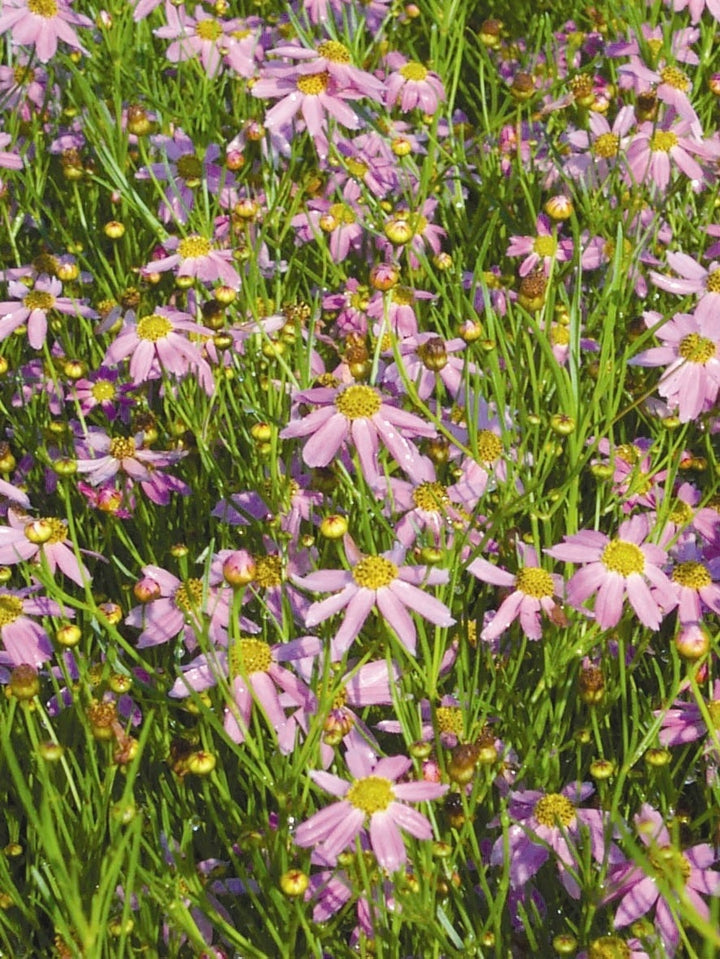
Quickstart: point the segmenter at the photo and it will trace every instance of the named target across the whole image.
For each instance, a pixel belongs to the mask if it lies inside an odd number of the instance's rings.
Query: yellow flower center
[[[354,158],[347,158],[345,161],[348,171],[351,175],[358,179],[363,179],[369,170],[369,166],[363,162]]]
[[[202,600],[203,594],[203,584],[202,580],[195,578],[190,578],[185,583],[180,585],[176,590],[173,597],[175,605],[184,612],[196,611]]]
[[[591,942],[588,949],[588,959],[630,959],[632,954],[630,948],[626,942],[617,936],[611,935],[606,935]]]
[[[331,216],[340,224],[351,224],[355,223],[357,218],[355,212],[347,205],[343,203],[335,203],[330,206],[328,213]]]
[[[635,446],[631,444],[621,444],[616,448],[615,455],[624,462],[630,465],[638,463],[642,452]]]
[[[684,587],[699,590],[712,584],[712,579],[707,569],[703,564],[698,562],[689,561],[680,563],[675,567],[672,573],[672,581]]]
[[[198,22],[196,26],[196,33],[202,40],[216,42],[223,33],[222,27],[218,21],[212,18],[208,18]]]
[[[30,13],[49,19],[57,16],[58,10],[57,3],[53,0],[28,0],[28,9]]]
[[[542,568],[534,567],[527,567],[520,570],[516,576],[515,585],[516,589],[529,596],[539,599],[553,595],[554,591],[554,585],[553,580],[550,574]]]
[[[499,458],[503,450],[502,444],[499,438],[492,432],[488,430],[481,430],[477,436],[477,441],[478,455],[480,462],[488,464],[492,463]]]
[[[618,152],[620,141],[618,136],[611,132],[607,132],[598,136],[592,145],[592,152],[597,156],[601,158],[610,158],[616,156]]]
[[[459,707],[453,707],[441,706],[436,709],[437,723],[440,733],[453,734],[460,738],[464,733],[464,726],[462,712]]]
[[[443,512],[450,502],[445,486],[438,482],[424,482],[413,490],[412,498],[417,508],[426,512],[431,512],[438,513]]]
[[[138,323],[136,329],[137,336],[141,339],[155,342],[168,336],[173,328],[171,321],[167,318],[159,314],[152,314],[142,318]]]
[[[708,273],[706,280],[706,290],[711,293],[720,293],[720,266]]]
[[[342,43],[333,40],[329,40],[321,43],[317,48],[317,53],[322,57],[334,63],[351,63],[351,56],[349,50]]]
[[[269,555],[261,557],[255,559],[256,569],[254,583],[261,588],[266,589],[278,587],[283,583],[283,561],[281,555]]]
[[[197,235],[193,235],[182,240],[178,245],[177,251],[181,258],[186,259],[205,257],[211,252],[212,246],[209,240],[203,237]]]
[[[555,238],[551,236],[539,236],[534,239],[533,246],[533,251],[543,257],[554,257],[557,249],[557,244]]]
[[[30,67],[26,65],[19,65],[14,68],[13,73],[13,77],[15,85],[22,86],[28,85],[35,80],[35,71]]]
[[[601,558],[603,564],[610,572],[617,572],[625,578],[634,573],[643,573],[645,566],[645,558],[640,548],[635,543],[614,539],[604,548]]]
[[[663,41],[658,38],[653,38],[648,40],[647,39],[647,44],[653,56],[653,57],[657,57],[662,47]]]
[[[235,642],[229,650],[229,666],[231,679],[244,673],[249,674],[257,672],[267,672],[272,664],[272,655],[270,646],[262,641],[250,638],[244,638]]]
[[[568,345],[570,341],[570,332],[567,326],[561,325],[556,325],[551,328],[550,335],[550,340],[553,345],[562,346]]]
[[[355,781],[348,791],[345,797],[352,805],[369,815],[385,810],[395,798],[391,781],[383,777],[370,776]]]
[[[361,311],[365,311],[368,306],[368,298],[369,290],[367,286],[361,285],[354,292],[350,293],[349,300],[351,306],[355,309]]]
[[[689,862],[684,856],[681,851],[671,846],[662,846],[652,851],[648,857],[657,875],[665,877],[670,884],[676,885],[679,878],[685,884],[691,872],[691,866]]]
[[[398,576],[398,567],[392,562],[384,557],[370,556],[360,560],[352,570],[353,579],[359,587],[375,590],[389,586]]]
[[[575,820],[575,808],[570,800],[561,794],[549,794],[539,799],[534,808],[534,816],[538,824],[549,827],[553,827],[559,824],[567,829]]]
[[[299,77],[296,82],[297,89],[304,95],[319,95],[325,92],[330,78],[328,72],[324,71],[319,73]]]
[[[381,397],[377,390],[369,386],[356,384],[349,387],[337,396],[335,400],[335,407],[342,415],[351,420],[362,418],[369,418],[373,416],[380,410],[382,403]]]
[[[176,163],[178,174],[185,182],[189,188],[195,187],[200,184],[202,177],[202,161],[194,154],[185,154],[178,159]]]
[[[392,302],[400,306],[410,306],[414,301],[414,291],[410,288],[406,286],[396,285],[391,292],[391,296]]]
[[[679,526],[687,525],[693,518],[693,511],[690,505],[683,501],[678,500],[671,512],[669,516],[670,521]]]
[[[23,604],[21,599],[15,596],[4,594],[0,594],[0,627],[8,625],[15,621],[22,614],[23,608]]]
[[[135,441],[131,438],[116,437],[112,439],[110,446],[109,454],[120,461],[124,458],[129,458],[134,456],[136,450]]]
[[[680,91],[685,92],[690,89],[690,83],[689,79],[685,73],[676,67],[668,66],[663,69],[660,73],[662,82]]]
[[[701,365],[705,365],[709,360],[716,356],[716,347],[713,341],[696,333],[692,333],[682,338],[680,342],[678,351],[680,356],[687,361]]]
[[[655,152],[670,152],[678,143],[678,138],[676,134],[671,131],[657,130],[650,139],[650,149]]]
[[[98,380],[92,387],[90,392],[93,398],[100,403],[114,399],[116,395],[116,390],[114,384],[107,380]]]
[[[56,298],[49,293],[41,291],[32,291],[23,298],[24,306],[30,310],[36,310],[49,311],[53,306]]]
[[[425,80],[429,71],[423,64],[415,61],[411,61],[400,68],[399,72],[405,80],[416,82],[421,82]]]

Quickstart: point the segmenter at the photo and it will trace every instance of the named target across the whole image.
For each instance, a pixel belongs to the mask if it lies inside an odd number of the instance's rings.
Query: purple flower
[[[666,562],[666,552],[657,545],[645,542],[648,534],[648,518],[644,515],[637,515],[622,523],[617,537],[612,539],[599,531],[585,530],[565,538],[565,543],[544,551],[554,558],[571,563],[585,563],[584,568],[575,573],[567,584],[567,596],[570,603],[579,608],[592,594],[596,594],[594,613],[598,625],[604,630],[616,626],[622,614],[625,594],[641,622],[650,629],[657,629],[665,613],[676,605],[672,584],[660,567]]]
[[[8,285],[9,294],[17,299],[0,303],[0,341],[5,339],[21,326],[27,325],[28,342],[33,349],[41,349],[46,340],[48,321],[48,313],[52,310],[68,315],[91,317],[98,315],[91,308],[74,299],[60,296],[63,284],[55,277],[40,275],[30,291],[22,282],[11,281]]]
[[[34,46],[37,57],[41,63],[46,63],[54,57],[59,39],[72,47],[84,52],[73,26],[92,27],[92,21],[85,16],[75,13],[65,0],[55,0],[51,3],[38,3],[31,0],[14,0],[3,4],[0,19],[0,34],[10,30],[13,43]]]
[[[665,711],[661,710],[655,711],[654,715],[663,717],[659,737],[662,746],[684,745],[702,739],[706,739],[705,754],[712,762],[714,766],[720,765],[720,679],[713,683],[711,698],[704,700],[695,692],[696,699],[693,703],[677,698],[671,707]]]
[[[34,518],[18,510],[10,509],[8,513],[9,526],[0,527],[0,564],[13,565],[24,561],[47,562],[50,571],[53,575],[57,568],[81,587],[90,582],[91,577],[87,569],[77,558],[72,544],[67,538],[68,529],[65,521],[55,517]]]
[[[583,809],[578,805],[594,792],[594,787],[588,783],[566,785],[559,793],[547,793],[531,790],[510,793],[509,814],[512,820],[507,836],[500,836],[493,845],[490,860],[493,865],[503,865],[507,851],[511,885],[516,889],[525,886],[546,861],[551,851],[556,855],[561,881],[570,895],[579,899],[580,888],[575,877],[580,860],[577,850],[583,841],[583,828],[588,830],[592,855],[597,863],[617,860],[619,852],[610,841],[607,815],[598,809]]]
[[[289,754],[294,747],[298,723],[296,717],[285,713],[285,705],[303,709],[309,708],[312,697],[306,684],[279,663],[319,655],[322,643],[314,636],[306,636],[296,640],[271,646],[261,640],[251,637],[241,637],[231,643],[227,653],[220,648],[211,654],[202,654],[181,669],[183,674],[176,682],[168,695],[180,698],[189,695],[192,691],[201,692],[216,685],[220,677],[229,677],[231,698],[225,710],[224,729],[235,743],[243,743],[247,735],[254,701],[258,703],[277,734],[279,747],[283,754]]]
[[[644,804],[634,819],[638,835],[645,848],[646,860],[641,866],[632,861],[619,865],[611,871],[608,877],[609,892],[604,901],[621,900],[615,916],[615,928],[622,928],[631,924],[654,908],[656,925],[668,955],[673,956],[679,941],[680,933],[673,913],[681,903],[683,911],[692,910],[705,922],[709,922],[710,912],[701,894],[720,896],[720,874],[709,868],[718,858],[710,844],[702,844],[682,850],[673,845],[662,815],[647,804]]]
[[[406,549],[397,543],[392,551],[376,556],[362,556],[352,542],[346,537],[346,551],[352,565],[351,570],[321,570],[293,580],[301,587],[315,591],[332,591],[337,594],[312,605],[306,615],[306,625],[310,628],[346,608],[346,616],[332,643],[333,655],[337,660],[345,653],[359,633],[371,610],[376,608],[411,655],[415,653],[417,633],[410,611],[416,612],[436,625],[446,627],[455,623],[447,606],[418,587],[422,584],[434,585],[448,582],[449,571],[419,566],[402,566]]]
[[[53,654],[53,646],[44,628],[29,617],[34,616],[59,616],[62,610],[57,603],[44,596],[33,596],[41,586],[37,586],[16,590],[0,589],[0,637],[2,641],[0,652],[0,664],[13,667],[25,664],[37,667],[49,660]],[[74,615],[70,612],[65,615]]]
[[[333,795],[342,797],[340,801],[318,812],[299,826],[295,834],[295,842],[302,847],[314,846],[324,856],[333,861],[362,834],[369,816],[369,835],[371,847],[380,865],[392,874],[406,862],[407,856],[401,830],[405,830],[417,839],[426,840],[432,838],[432,827],[428,819],[406,803],[437,799],[447,791],[448,785],[425,782],[396,782],[412,768],[412,761],[402,755],[375,760],[361,750],[348,750],[345,759],[355,781],[349,782],[329,772],[314,771],[309,774],[315,783]]]

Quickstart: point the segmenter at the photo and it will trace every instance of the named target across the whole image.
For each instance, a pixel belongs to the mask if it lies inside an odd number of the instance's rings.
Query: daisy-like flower
[[[184,581],[160,567],[150,565],[142,568],[143,578],[135,586],[135,595],[142,603],[131,609],[124,622],[143,631],[136,642],[137,648],[145,648],[165,643],[181,633],[186,646],[191,649],[197,644],[196,633],[207,630],[207,636],[214,645],[223,645],[227,644],[227,628],[229,620],[229,604],[226,592],[218,590],[196,577],[189,578]],[[254,631],[252,624],[243,621],[243,628],[247,631]]]
[[[62,284],[58,278],[44,275],[37,278],[31,290],[23,283],[11,280],[8,284],[8,292],[15,299],[0,303],[0,341],[5,339],[21,326],[26,325],[28,333],[28,342],[33,349],[41,349],[46,340],[48,323],[48,315],[52,310],[63,314],[95,318],[97,314],[88,306],[77,300],[61,296]]]
[[[14,0],[4,4],[0,16],[0,35],[10,30],[13,43],[34,46],[37,58],[43,64],[54,58],[59,40],[85,53],[74,27],[92,27],[92,20],[75,12],[65,0]]]
[[[88,447],[94,455],[76,460],[77,472],[87,474],[90,485],[102,485],[121,471],[136,482],[149,480],[151,473],[178,461],[187,454],[182,451],[159,452],[143,448],[143,436],[141,432],[132,437],[111,437],[102,429],[90,428],[82,439],[82,443]]]
[[[389,292],[385,293],[378,291],[373,295],[367,305],[367,315],[376,320],[373,332],[378,336],[387,331],[392,331],[402,338],[418,335],[418,320],[415,310],[415,304],[419,301],[437,299],[436,295],[427,291],[414,289],[403,284],[396,284]]]
[[[493,845],[490,858],[491,865],[504,865],[507,847],[510,882],[515,889],[524,887],[539,870],[552,852],[556,857],[561,881],[572,898],[580,898],[580,888],[573,873],[577,873],[580,860],[578,850],[583,844],[585,831],[589,836],[591,853],[597,863],[618,861],[620,854],[610,841],[607,815],[598,809],[581,808],[579,804],[586,800],[595,790],[591,783],[572,783],[556,794],[532,790],[510,792],[509,814],[512,821],[507,836],[500,836]]]
[[[264,124],[270,130],[287,125],[300,113],[321,157],[326,157],[328,152],[327,129],[327,120],[330,116],[347,129],[358,129],[362,124],[359,116],[348,104],[348,99],[357,99],[359,95],[353,90],[339,88],[338,84],[327,71],[305,74],[298,69],[293,74],[282,76],[268,76],[260,78],[253,86],[251,92],[257,98],[280,97],[279,102],[266,113]]]
[[[222,152],[218,144],[210,144],[201,156],[193,142],[182,130],[177,129],[172,136],[159,135],[152,137],[153,146],[162,152],[163,160],[137,170],[136,179],[168,182],[160,207],[160,218],[166,223],[174,220],[180,224],[185,224],[194,206],[195,194],[199,187],[204,184],[209,195],[218,196],[222,186],[229,187],[234,182],[232,176],[219,162]]]
[[[689,422],[713,406],[720,390],[720,311],[699,317],[697,313],[691,314],[678,313],[654,332],[664,345],[646,350],[631,359],[629,364],[648,367],[661,366],[667,367],[658,384],[658,393],[665,398],[670,408],[676,408],[681,422]],[[663,320],[662,315],[653,311],[644,312],[645,324],[652,329]]]
[[[449,571],[422,566],[402,566],[406,550],[399,543],[390,552],[375,556],[362,556],[350,539],[346,536],[346,552],[352,565],[351,570],[321,570],[295,579],[297,586],[314,591],[331,591],[337,594],[314,604],[308,610],[305,623],[310,628],[346,608],[345,620],[332,641],[333,659],[340,659],[358,635],[371,610],[376,608],[411,655],[415,653],[417,633],[410,611],[416,612],[438,626],[447,627],[455,623],[447,606],[421,589],[420,585],[436,585],[448,582]]]
[[[120,418],[127,422],[129,411],[135,401],[128,395],[133,389],[132,385],[120,383],[118,371],[100,367],[97,371],[71,383],[69,399],[78,403],[83,416],[87,416],[93,409],[100,408],[105,416],[111,421]]]
[[[177,237],[171,237],[162,244],[168,255],[153,260],[144,267],[145,274],[173,270],[176,277],[193,277],[205,283],[219,282],[236,290],[240,287],[240,276],[232,265],[232,249],[216,249],[209,239],[196,234],[181,239]]]
[[[436,429],[426,421],[391,404],[380,391],[369,385],[353,383],[349,386],[314,388],[294,394],[295,401],[314,403],[318,408],[304,417],[290,422],[280,433],[281,438],[310,437],[305,444],[302,455],[304,462],[312,468],[327,466],[350,439],[354,443],[363,473],[370,484],[374,482],[382,475],[377,460],[380,441],[405,472],[412,473],[419,468],[421,454],[408,437],[433,437]]]
[[[707,184],[707,179],[701,165],[694,157],[706,160],[716,159],[718,149],[707,141],[698,140],[695,134],[693,122],[684,118],[676,122],[657,124],[646,122],[639,126],[627,148],[626,159],[630,174],[630,185],[647,183],[654,191],[665,191],[670,184],[674,165],[700,188]]]
[[[167,307],[160,307],[152,314],[144,316],[137,320],[134,311],[129,311],[126,315],[122,329],[105,354],[103,364],[114,365],[130,355],[130,375],[135,383],[141,383],[159,376],[163,370],[181,379],[191,373],[196,375],[208,395],[214,392],[213,374],[198,345],[190,341],[187,334],[212,337],[213,331],[200,325],[189,314]]]
[[[564,164],[564,170],[571,177],[596,187],[606,180],[620,158],[629,132],[635,123],[634,107],[628,105],[620,109],[612,125],[608,121],[601,113],[591,111],[589,115],[589,131],[575,130],[567,136],[567,142],[576,150]]]
[[[613,628],[620,620],[626,595],[639,620],[650,629],[657,630],[663,617],[675,604],[672,584],[661,568],[666,563],[667,553],[657,545],[646,542],[649,531],[649,524],[646,515],[635,515],[621,524],[616,538],[611,539],[600,531],[585,530],[565,538],[564,543],[544,551],[553,558],[571,563],[581,563],[585,566],[573,575],[567,585],[567,601],[579,608],[592,594],[596,594],[594,609],[595,620],[602,629]]]
[[[34,518],[18,510],[10,509],[8,513],[9,526],[0,527],[0,564],[13,565],[23,562],[40,562],[44,558],[52,575],[59,568],[65,575],[82,587],[92,579],[85,566],[77,559],[72,544],[67,538],[68,531],[66,522],[56,517]]]
[[[714,261],[707,268],[686,253],[669,251],[666,256],[668,264],[679,276],[674,277],[651,270],[649,275],[656,286],[665,291],[682,295],[695,293],[699,296],[693,314],[705,322],[720,311],[720,262]]]
[[[298,726],[295,718],[286,714],[285,705],[281,699],[282,693],[293,707],[308,709],[313,697],[304,682],[280,664],[316,656],[321,652],[321,642],[315,637],[309,636],[272,646],[256,638],[246,636],[232,641],[227,652],[219,648],[209,655],[203,654],[182,668],[182,674],[168,694],[173,697],[184,698],[193,692],[201,692],[217,685],[220,676],[229,678],[232,701],[225,709],[224,729],[235,743],[245,742],[254,702],[258,703],[277,735],[280,751],[286,755],[293,750]]]
[[[492,642],[508,629],[512,622],[519,618],[522,630],[530,640],[539,640],[542,636],[541,611],[557,624],[563,624],[565,617],[554,597],[562,597],[563,583],[561,576],[549,573],[540,566],[536,551],[532,547],[521,545],[522,565],[517,574],[513,574],[479,557],[468,565],[467,570],[482,581],[511,590],[482,632],[480,638],[484,641]]]
[[[23,159],[16,151],[9,151],[2,149],[12,143],[12,138],[10,134],[0,133],[0,167],[13,170],[20,170],[23,166]]]
[[[26,663],[36,668],[49,660],[53,654],[53,646],[45,629],[30,616],[60,616],[62,611],[58,604],[44,596],[34,595],[40,587],[36,586],[17,590],[0,589],[0,637],[2,641],[0,652],[0,663],[6,666],[18,666]],[[73,615],[72,611],[66,611],[65,615]]]
[[[179,7],[173,4],[166,4],[165,9],[167,24],[154,30],[156,36],[174,41],[166,49],[166,58],[174,64],[198,57],[208,77],[212,78],[217,75],[222,65],[224,56],[231,42],[231,35],[236,25],[236,21],[226,21],[212,16],[197,4],[194,16],[189,15],[183,6]]]
[[[648,865],[629,862],[619,865],[608,874],[607,884],[610,890],[604,901],[621,900],[614,919],[615,928],[624,928],[655,908],[655,923],[668,956],[674,955],[679,942],[680,934],[671,904],[676,908],[680,900],[706,922],[710,921],[710,910],[701,895],[720,896],[720,874],[709,867],[718,859],[710,844],[701,844],[682,850],[674,845],[661,814],[646,803],[634,818],[636,830],[645,849]]]
[[[298,827],[293,838],[300,847],[315,847],[320,854],[333,861],[362,835],[369,817],[369,837],[371,847],[380,865],[391,874],[402,867],[408,858],[401,830],[405,830],[417,839],[424,840],[432,838],[432,826],[427,818],[406,803],[437,799],[449,789],[448,785],[428,782],[396,782],[412,768],[412,760],[402,756],[388,757],[377,760],[360,750],[349,750],[344,757],[353,779],[352,783],[326,771],[312,771],[310,775],[314,782],[332,795],[340,797],[340,801],[316,813]]]
[[[553,264],[557,262],[566,262],[572,258],[573,250],[573,242],[569,239],[557,239],[558,226],[552,223],[545,214],[540,214],[536,221],[537,235],[512,236],[506,254],[511,257],[520,256],[524,257],[518,271],[521,278],[532,273],[537,266],[541,265],[545,276],[549,276]]]
[[[671,579],[677,600],[678,622],[685,627],[702,621],[705,607],[720,615],[720,556],[712,556],[706,559],[693,542],[688,539],[677,546],[673,552],[673,557],[676,561],[671,574]]]
[[[466,342],[460,338],[446,341],[431,331],[403,339],[397,346],[405,376],[410,382],[415,384],[420,398],[426,400],[431,396],[440,380],[453,400],[462,403],[464,375],[478,375],[477,367],[460,354],[468,348]],[[384,378],[385,382],[404,392],[403,377],[397,363],[393,363],[388,369]]]
[[[388,64],[393,70],[386,82],[385,103],[389,110],[398,103],[403,113],[407,113],[418,107],[428,116],[436,113],[441,102],[445,101],[446,95],[440,76],[418,61],[409,61],[399,52],[395,51],[386,57]]]
[[[311,75],[325,71],[337,84],[339,89],[352,89],[362,96],[370,97],[378,102],[382,101],[384,90],[384,84],[373,75],[353,65],[351,52],[345,45],[333,39],[321,41],[316,49],[310,49],[295,43],[283,44],[268,51],[268,55],[300,61],[296,68],[291,71],[303,75]],[[288,71],[285,67],[272,64],[273,71],[279,74]]]
[[[720,0],[665,0],[666,5],[671,6],[676,13],[687,9],[690,15],[691,23],[696,24],[699,22],[705,9],[709,12],[716,22],[720,23]]]

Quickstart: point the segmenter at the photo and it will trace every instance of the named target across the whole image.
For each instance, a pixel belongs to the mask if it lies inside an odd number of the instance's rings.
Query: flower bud
[[[533,97],[536,90],[535,81],[532,75],[523,71],[517,73],[513,79],[510,89],[511,95],[518,101],[525,101]]]
[[[710,637],[707,630],[699,623],[691,623],[681,627],[674,640],[676,650],[681,657],[691,662],[698,660],[707,655],[710,649]]]
[[[148,603],[158,598],[161,594],[161,587],[151,576],[145,576],[133,586],[133,592],[136,599],[141,603]]]
[[[672,757],[670,751],[665,748],[652,748],[647,750],[644,757],[647,764],[652,767],[659,768],[666,766],[670,763]]]
[[[590,774],[596,781],[603,781],[609,779],[614,775],[616,770],[615,763],[609,760],[603,759],[597,759],[592,762],[589,769]]]
[[[399,271],[397,267],[388,263],[374,265],[370,272],[370,285],[375,289],[384,292],[388,291],[398,284],[400,276]]]
[[[451,780],[461,785],[469,783],[474,776],[478,757],[478,751],[475,744],[459,744],[452,749],[449,761],[447,767],[448,774]]]
[[[402,246],[406,244],[414,237],[414,229],[405,217],[396,217],[385,224],[384,231],[386,237],[394,246]]]
[[[81,629],[75,624],[67,624],[57,629],[55,636],[57,642],[63,647],[70,648],[77,646],[80,641],[82,634]]]
[[[186,763],[187,771],[195,775],[202,776],[208,775],[215,769],[217,761],[216,756],[212,753],[203,750],[199,750],[191,753],[187,758]]]
[[[19,700],[28,701],[33,699],[38,693],[40,689],[40,683],[37,669],[33,666],[29,664],[20,664],[12,669],[10,674],[9,685],[10,693]]]
[[[255,579],[256,571],[256,564],[254,559],[250,553],[244,550],[235,550],[224,560],[222,568],[223,576],[226,582],[234,588],[246,586]]]
[[[348,523],[346,517],[338,514],[334,514],[329,516],[324,517],[320,525],[320,531],[321,535],[330,540],[337,540],[342,538],[348,531]]]
[[[37,752],[40,758],[47,762],[53,763],[59,761],[63,756],[65,752],[65,748],[59,743],[51,741],[44,741],[37,744]]]
[[[48,542],[51,538],[53,534],[53,528],[51,522],[46,519],[39,519],[31,522],[25,526],[24,533],[27,539],[32,543],[36,545],[41,545]]]
[[[553,220],[558,221],[563,221],[568,219],[572,216],[574,209],[572,201],[567,196],[561,195],[557,195],[548,199],[544,206],[545,213]]]
[[[103,613],[110,625],[117,625],[122,620],[123,616],[122,609],[118,604],[110,602],[100,603],[98,607],[99,611]]]
[[[113,220],[106,223],[103,228],[103,231],[108,238],[115,240],[122,238],[124,236],[126,229],[124,224],[116,220]]]
[[[579,695],[581,700],[589,705],[596,705],[604,699],[605,691],[604,677],[601,667],[594,664],[582,667],[579,678]]]
[[[282,891],[285,895],[291,898],[296,898],[302,896],[307,891],[309,884],[309,876],[298,868],[287,870],[280,878],[279,884]]]

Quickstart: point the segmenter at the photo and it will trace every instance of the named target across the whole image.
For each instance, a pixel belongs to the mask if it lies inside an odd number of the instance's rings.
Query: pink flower
[[[182,239],[171,237],[163,243],[163,248],[169,255],[150,261],[144,268],[145,273],[161,272],[172,270],[177,277],[194,277],[205,283],[219,282],[236,290],[240,287],[240,276],[232,265],[232,250],[228,249],[222,250],[214,248],[212,243],[206,238],[196,234],[192,234]]]
[[[369,385],[354,384],[335,388],[320,387],[296,393],[294,400],[317,404],[318,408],[301,419],[291,421],[280,433],[281,438],[309,437],[302,454],[304,462],[311,467],[323,467],[330,463],[344,444],[351,440],[355,446],[363,473],[371,484],[381,476],[377,458],[380,440],[403,470],[411,473],[419,468],[420,453],[407,436],[418,437],[430,437],[435,435],[435,427],[424,420],[389,403],[380,391]]]
[[[344,758],[353,777],[352,783],[323,770],[309,773],[314,782],[332,795],[341,797],[340,801],[316,813],[298,827],[295,834],[295,842],[302,847],[314,846],[321,855],[333,861],[362,834],[369,816],[369,835],[371,847],[380,865],[392,874],[405,864],[407,855],[401,829],[424,841],[433,837],[432,827],[428,819],[406,803],[437,799],[447,791],[448,785],[425,782],[396,782],[412,768],[412,761],[404,756],[387,757],[375,761],[362,750],[349,750]]]
[[[634,108],[630,106],[621,107],[611,127],[603,114],[591,111],[589,115],[589,132],[584,130],[575,130],[568,135],[567,140],[576,151],[564,164],[564,170],[571,177],[582,181],[589,186],[597,187],[604,182],[618,163],[627,140],[627,134],[635,122]]]
[[[720,262],[714,261],[706,268],[691,256],[681,252],[668,252],[666,256],[669,265],[680,277],[674,277],[651,270],[650,277],[656,286],[666,291],[682,295],[694,293],[699,295],[693,315],[703,320],[709,320],[720,311]]]
[[[69,578],[82,587],[92,580],[89,572],[76,556],[72,544],[67,538],[68,531],[66,522],[56,517],[33,518],[27,514],[11,508],[8,513],[9,526],[0,527],[0,564],[12,565],[28,561],[39,562],[46,561],[50,571],[53,575],[58,568]]]
[[[648,122],[641,124],[628,146],[626,152],[627,163],[631,174],[630,184],[648,184],[653,191],[665,191],[670,184],[674,163],[683,174],[696,183],[699,189],[707,183],[704,171],[693,155],[706,160],[714,159],[717,151],[711,144],[697,139],[694,133],[692,121],[683,119],[673,123],[665,121],[663,125]]]
[[[84,51],[73,26],[92,27],[92,21],[85,16],[75,13],[65,0],[48,0],[39,4],[36,0],[12,0],[3,4],[0,20],[0,35],[10,30],[13,43],[34,46],[37,59],[44,64],[54,57],[59,39],[77,50]]]
[[[322,570],[294,579],[297,585],[313,591],[331,591],[337,594],[311,605],[306,616],[306,625],[311,628],[342,610],[347,610],[344,622],[332,640],[333,658],[338,659],[345,653],[359,633],[371,610],[375,607],[411,655],[415,653],[417,633],[410,611],[416,612],[438,626],[447,627],[455,623],[447,606],[418,587],[422,584],[435,585],[448,582],[449,571],[421,566],[402,566],[406,550],[398,544],[390,552],[375,556],[362,556],[350,539],[346,536],[346,551],[353,568],[349,570]]]
[[[167,59],[171,62],[181,62],[195,58],[199,58],[206,73],[211,79],[217,75],[223,62],[223,57],[231,43],[231,35],[238,21],[226,21],[212,16],[204,11],[200,5],[196,6],[194,17],[187,14],[183,5],[179,7],[171,3],[166,3],[165,10],[168,24],[155,30],[155,35],[161,38],[173,40],[166,52]],[[136,7],[134,18],[138,19],[138,11]]]
[[[542,636],[540,615],[542,611],[556,623],[564,618],[561,608],[555,601],[554,596],[562,596],[563,582],[561,577],[549,573],[540,567],[537,554],[532,547],[522,547],[523,564],[516,575],[504,570],[480,557],[468,564],[467,570],[482,581],[512,590],[502,603],[488,624],[483,629],[480,638],[484,641],[493,641],[506,631],[514,620],[519,618],[524,633],[530,640],[539,640]]]
[[[247,735],[254,702],[257,702],[277,734],[280,751],[287,756],[294,747],[298,727],[297,719],[286,714],[285,707],[308,708],[313,697],[305,683],[279,663],[319,655],[322,643],[314,636],[306,636],[295,640],[270,646],[264,641],[251,637],[242,637],[231,642],[227,653],[221,649],[201,655],[182,668],[182,674],[170,691],[169,696],[181,698],[214,687],[220,678],[229,677],[232,700],[225,709],[224,729],[234,742],[243,743]]]
[[[555,262],[566,262],[572,258],[573,248],[573,241],[568,239],[558,240],[557,235],[558,229],[545,214],[540,214],[537,218],[536,224],[537,236],[512,236],[506,254],[511,257],[518,256],[524,257],[518,272],[521,277],[527,276],[541,263],[545,276],[549,276],[552,267]]]
[[[682,850],[674,845],[661,814],[645,803],[634,819],[638,836],[646,848],[644,861],[639,864],[629,862],[618,866],[609,873],[607,883],[610,890],[604,901],[621,900],[615,916],[615,928],[622,928],[629,925],[654,908],[656,924],[668,956],[674,955],[681,935],[673,914],[680,900],[706,922],[710,921],[710,912],[701,895],[720,895],[720,874],[709,868],[718,858],[710,844],[701,844]]]
[[[598,625],[604,630],[616,626],[622,614],[625,594],[641,622],[650,629],[657,629],[665,613],[675,605],[672,584],[660,567],[666,562],[666,552],[658,546],[645,541],[650,530],[646,515],[636,515],[621,524],[616,538],[611,539],[601,532],[588,530],[566,537],[564,543],[544,551],[552,557],[566,562],[587,564],[575,573],[567,584],[567,596],[570,603],[580,608],[592,594],[596,594],[594,613]]]
[[[209,396],[214,392],[214,381],[211,368],[203,357],[199,346],[189,341],[187,334],[213,336],[212,331],[198,324],[189,314],[167,307],[159,307],[153,314],[144,316],[136,321],[135,312],[128,311],[122,329],[107,351],[103,362],[107,365],[116,364],[130,355],[130,375],[136,384],[161,376],[161,370],[182,378],[192,373],[196,376]]]
[[[347,99],[357,99],[359,95],[351,90],[339,88],[337,83],[326,70],[304,75],[298,68],[293,75],[263,77],[254,84],[251,91],[254,96],[261,98],[280,97],[280,101],[268,111],[265,117],[265,127],[271,130],[288,124],[300,113],[321,157],[326,157],[328,152],[327,129],[327,117],[331,117],[346,128],[357,129],[362,125],[359,116],[347,103]]]
[[[41,349],[46,340],[49,311],[56,311],[68,315],[94,317],[98,316],[90,307],[77,300],[61,296],[62,284],[56,277],[41,275],[30,290],[25,284],[11,280],[8,285],[8,292],[17,299],[0,303],[0,341],[5,339],[21,326],[27,325],[28,342],[33,349]]]
[[[337,85],[339,90],[351,89],[360,95],[382,102],[384,87],[383,83],[373,75],[352,64],[352,54],[346,46],[334,39],[321,41],[316,49],[305,48],[296,43],[283,44],[268,51],[269,56],[281,57],[302,62],[289,72],[307,76],[325,72]],[[274,63],[271,66],[275,75],[282,75],[288,69]]]
[[[402,112],[407,113],[418,107],[428,116],[436,113],[441,102],[445,100],[446,96],[442,81],[438,74],[416,61],[408,61],[400,54],[396,52],[387,56],[387,61],[394,70],[387,79],[385,102],[389,109],[399,103]]]
[[[709,315],[704,310],[703,315],[678,313],[656,330],[657,337],[664,341],[664,346],[647,349],[631,359],[629,364],[648,367],[667,366],[658,384],[658,393],[667,400],[669,406],[678,410],[680,422],[690,422],[713,406],[720,390],[720,310]],[[650,310],[644,314],[645,324],[653,329],[662,319],[662,315]]]
[[[0,637],[2,641],[0,652],[0,664],[13,667],[26,663],[36,668],[49,660],[53,654],[53,646],[45,629],[28,616],[59,616],[63,612],[58,604],[44,596],[34,596],[40,586],[17,590],[0,589]],[[66,611],[64,615],[73,615],[71,611]]]

